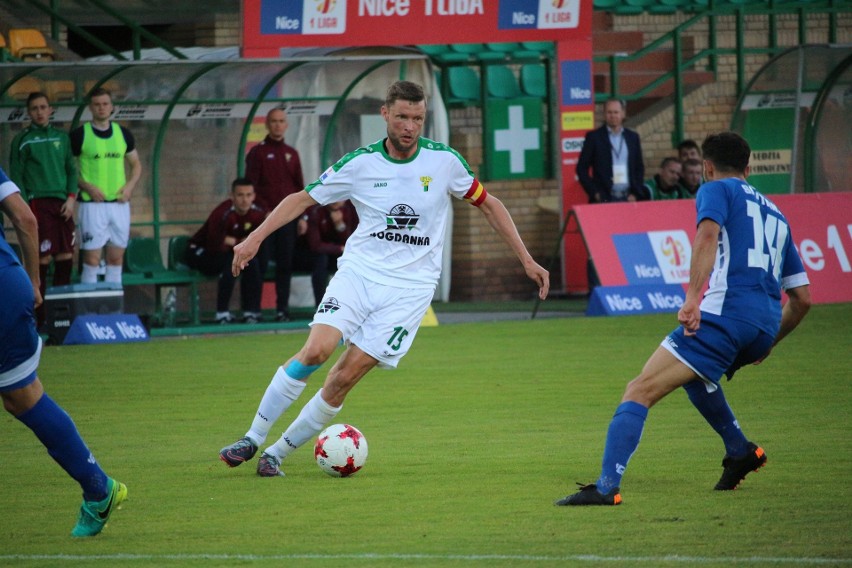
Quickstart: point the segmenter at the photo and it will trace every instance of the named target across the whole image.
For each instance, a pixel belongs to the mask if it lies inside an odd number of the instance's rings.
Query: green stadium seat
[[[534,51],[540,52],[545,55],[548,55],[553,53],[555,47],[553,42],[545,41],[534,41],[530,42],[521,42],[521,45],[524,49]]]
[[[480,80],[478,75],[471,67],[463,66],[454,66],[446,69],[449,95],[449,102],[462,103],[480,102]]]
[[[418,45],[417,47],[424,53],[431,56],[436,57],[449,52],[450,50],[448,46],[443,44],[438,45]]]
[[[152,277],[166,271],[163,261],[158,241],[152,238],[132,238],[128,244],[125,255],[126,268],[128,272],[138,274],[144,274]]]
[[[190,237],[185,235],[180,235],[171,237],[168,242],[167,263],[168,270],[188,271],[192,270],[187,265],[185,261],[186,252],[189,245]]]
[[[484,50],[485,48],[483,44],[479,43],[472,43],[470,44],[450,44],[450,50],[457,53],[462,53],[470,55],[475,55]]]
[[[490,97],[499,98],[516,98],[521,96],[521,91],[518,85],[518,82],[513,72],[509,67],[499,65],[487,66],[485,71],[486,75],[487,92]]]
[[[162,306],[160,300],[160,289],[165,286],[188,286],[190,321],[194,326],[200,323],[198,300],[198,283],[209,279],[196,271],[180,269],[170,270],[164,265],[158,239],[137,237],[130,239],[125,254],[125,269],[122,276],[123,286],[142,285],[152,285],[155,289],[155,313],[158,317],[162,317]]]
[[[548,90],[546,72],[545,66],[540,64],[524,64],[520,70],[520,84],[522,92],[526,95],[535,97],[546,98]]]
[[[507,42],[505,43],[489,43],[485,45],[485,49],[477,54],[478,58],[483,61],[504,61],[511,57],[513,53],[520,50],[520,44],[516,42]]]

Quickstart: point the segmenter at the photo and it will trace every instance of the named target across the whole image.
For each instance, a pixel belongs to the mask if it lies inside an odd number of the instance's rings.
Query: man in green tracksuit
[[[53,109],[47,96],[41,92],[32,92],[27,99],[27,112],[32,122],[13,139],[10,155],[10,177],[23,191],[37,220],[40,259],[41,293],[45,294],[48,268],[52,259],[54,263],[53,286],[70,284],[73,263],[72,259],[75,242],[75,224],[73,218],[77,193],[77,171],[68,135],[50,124],[50,119]],[[44,324],[44,307],[37,309],[38,325]]]

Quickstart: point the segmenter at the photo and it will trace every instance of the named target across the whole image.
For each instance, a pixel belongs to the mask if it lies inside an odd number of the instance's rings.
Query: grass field
[[[230,470],[218,460],[217,450],[244,434],[275,368],[303,343],[304,333],[161,339],[142,344],[46,348],[40,373],[49,393],[67,409],[106,470],[129,486],[129,498],[100,536],[80,542],[69,537],[79,503],[79,490],[23,425],[5,413],[0,417],[3,517],[0,521],[0,565],[28,566],[619,566],[852,566],[852,519],[847,508],[851,496],[852,305],[816,306],[802,325],[762,365],[741,371],[725,390],[745,432],[768,451],[769,463],[734,492],[713,492],[724,450],[721,442],[679,391],[651,410],[642,441],[622,484],[623,505],[610,508],[561,508],[552,502],[597,477],[606,427],[625,386],[676,321],[674,315],[609,318],[570,318],[444,325],[422,329],[412,350],[397,371],[373,371],[355,390],[336,421],[356,424],[369,439],[370,455],[364,469],[351,479],[334,479],[319,472],[309,448],[302,448],[283,463],[286,478],[262,479],[254,474],[254,463]],[[320,385],[324,369],[315,376],[301,400],[275,426],[276,436]]]

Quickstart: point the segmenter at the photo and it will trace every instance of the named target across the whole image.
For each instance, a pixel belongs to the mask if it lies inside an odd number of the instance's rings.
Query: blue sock
[[[689,399],[711,426],[722,438],[728,455],[738,457],[745,455],[747,451],[748,440],[742,432],[727,402],[721,387],[712,393],[708,393],[703,382],[699,380],[695,380],[683,386],[686,391]]]
[[[74,479],[78,482],[83,490],[83,498],[88,501],[101,500],[107,495],[107,476],[98,464],[80,436],[74,423],[68,414],[45,393],[33,407],[15,418],[31,429],[45,447],[52,458]]]
[[[628,401],[620,404],[616,410],[608,430],[603,459],[601,476],[596,483],[598,490],[605,495],[612,489],[619,486],[629,460],[638,446],[649,409],[638,403],[632,401]]]

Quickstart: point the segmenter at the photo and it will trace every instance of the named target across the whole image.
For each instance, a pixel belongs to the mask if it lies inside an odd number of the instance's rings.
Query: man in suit
[[[604,103],[605,125],[587,133],[577,164],[577,176],[589,198],[589,203],[601,203],[645,200],[650,198],[644,187],[644,167],[640,139],[638,132],[622,127],[626,115],[624,102],[618,99],[610,99]]]

